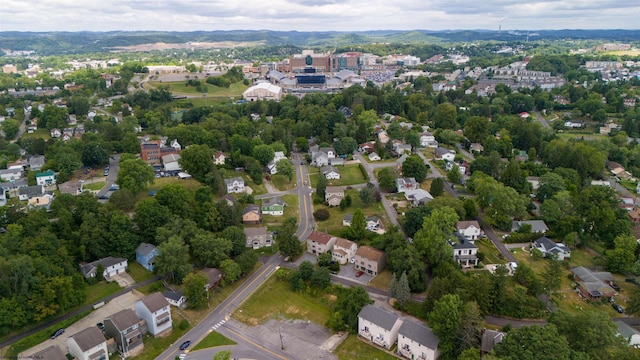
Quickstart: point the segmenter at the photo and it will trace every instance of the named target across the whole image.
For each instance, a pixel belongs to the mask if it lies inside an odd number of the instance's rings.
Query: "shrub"
[[[313,213],[314,218],[319,221],[323,221],[328,219],[330,216],[329,212],[325,209],[319,209]]]

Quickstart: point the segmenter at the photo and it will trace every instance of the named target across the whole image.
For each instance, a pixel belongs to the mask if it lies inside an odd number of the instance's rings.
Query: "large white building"
[[[263,82],[252,86],[243,92],[243,98],[248,101],[267,100],[274,100],[279,101],[282,97],[282,88],[276,85],[267,82]]]

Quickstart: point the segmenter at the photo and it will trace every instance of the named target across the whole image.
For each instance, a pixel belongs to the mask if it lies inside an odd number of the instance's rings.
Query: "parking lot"
[[[353,264],[349,263],[340,266],[340,271],[334,275],[356,282],[360,283],[367,286],[374,276],[364,273],[360,276],[356,276],[357,272],[355,269]],[[297,268],[303,261],[308,261],[314,264],[318,263],[317,262],[317,257],[314,255],[306,252],[298,258],[295,263]]]
[[[123,309],[129,308],[133,309],[135,301],[142,299],[145,295],[135,290],[111,300],[103,306],[95,310],[80,320],[68,327],[63,334],[55,339],[49,339],[19,354],[17,358],[25,358],[52,345],[56,345],[66,354],[68,351],[67,338],[89,327],[96,326],[97,323],[104,322],[104,318],[109,316]]]

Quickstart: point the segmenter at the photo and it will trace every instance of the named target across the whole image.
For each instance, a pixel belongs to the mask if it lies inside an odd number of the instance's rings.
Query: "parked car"
[[[624,310],[620,305],[613,303],[612,306],[617,312],[622,314],[623,312],[624,314]]]
[[[65,332],[65,329],[61,328],[57,330],[51,335],[51,339],[54,339],[61,335]]]
[[[188,340],[184,342],[180,345],[179,349],[181,350],[184,350],[190,346],[192,341]]]
[[[105,327],[103,323],[102,322],[98,322],[100,323],[97,323],[97,326],[100,330],[105,331]]]
[[[365,273],[362,271],[357,271],[355,275],[357,277],[359,277],[363,275]]]

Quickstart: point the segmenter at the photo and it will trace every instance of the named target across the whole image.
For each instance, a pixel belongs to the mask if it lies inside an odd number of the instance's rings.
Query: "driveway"
[[[68,349],[67,342],[67,338],[89,327],[96,326],[97,323],[104,322],[105,318],[123,309],[129,308],[133,309],[135,301],[142,299],[145,295],[137,291],[132,291],[111,300],[101,307],[95,310],[80,320],[65,329],[65,333],[55,339],[49,339],[19,354],[18,358],[26,359],[28,355],[33,354],[46,348],[53,345],[58,346],[66,354]]]

